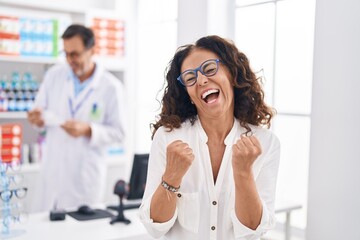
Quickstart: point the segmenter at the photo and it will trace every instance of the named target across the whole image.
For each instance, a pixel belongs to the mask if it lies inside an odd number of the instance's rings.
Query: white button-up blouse
[[[253,165],[253,171],[257,189],[263,205],[263,211],[260,225],[254,230],[248,228],[239,221],[235,213],[235,190],[232,167],[232,147],[245,131],[236,119],[230,132],[225,140],[226,147],[216,182],[214,185],[211,163],[207,142],[207,136],[198,119],[193,125],[188,121],[182,124],[181,128],[168,132],[163,126],[158,129],[154,137],[150,154],[146,187],[142,204],[139,210],[139,216],[150,235],[156,238],[163,236],[163,239],[180,240],[197,240],[201,239],[208,240],[230,240],[234,239],[249,240],[255,240],[275,225],[274,204],[276,185],[280,154],[280,144],[278,139],[270,130],[258,127],[251,126],[252,131],[262,145],[262,154],[258,157]],[[175,140],[181,140],[189,145],[195,156],[194,161],[183,178],[179,192],[176,194],[177,200],[174,216],[169,221],[162,223],[155,223],[150,217],[150,205],[152,196],[161,182],[166,165],[166,147]]]

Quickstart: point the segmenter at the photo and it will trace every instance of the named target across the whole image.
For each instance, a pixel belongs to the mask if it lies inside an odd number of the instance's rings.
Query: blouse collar
[[[239,129],[239,125],[238,121],[234,118],[233,124],[232,128],[226,137],[224,141],[225,145],[227,145],[234,144],[234,140],[236,137],[236,135],[239,135],[238,137],[240,137]],[[200,138],[201,141],[206,144],[208,140],[208,137],[205,131],[202,126],[199,118],[198,117],[195,123],[197,126]]]

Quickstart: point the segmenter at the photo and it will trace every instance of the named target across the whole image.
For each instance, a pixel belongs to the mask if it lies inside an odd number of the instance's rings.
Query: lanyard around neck
[[[68,101],[71,117],[74,118],[74,117],[79,110],[83,104],[91,94],[93,91],[93,89],[90,89],[86,94],[84,98],[76,105],[74,106],[72,99],[69,96]]]

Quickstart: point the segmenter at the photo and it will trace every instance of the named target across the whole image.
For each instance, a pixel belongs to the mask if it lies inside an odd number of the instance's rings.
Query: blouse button
[[[217,205],[217,202],[215,201],[212,202],[213,205]]]
[[[176,195],[180,198],[182,195],[179,193]]]
[[[215,226],[213,226],[212,225],[211,230],[215,230]]]

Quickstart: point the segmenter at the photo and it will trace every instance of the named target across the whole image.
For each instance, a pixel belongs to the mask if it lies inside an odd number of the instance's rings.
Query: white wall
[[[309,183],[307,240],[351,240],[360,239],[360,138],[360,107],[360,63],[359,59],[360,53],[360,0],[317,0],[315,36],[313,93],[311,127],[311,138]]]
[[[234,39],[235,11],[234,12],[235,4],[235,0],[224,0],[220,1],[216,0],[178,0],[178,45],[190,44],[202,37],[208,35],[217,35],[231,39]]]
[[[208,2],[207,0],[195,0],[197,1],[189,0],[178,0],[178,31],[177,35],[178,41],[178,46],[195,42],[198,39],[203,36],[207,33],[207,18],[208,14],[207,10]]]
[[[207,34],[212,35],[218,35],[229,39],[234,40],[235,36],[235,0],[207,0],[208,4],[207,28]]]

